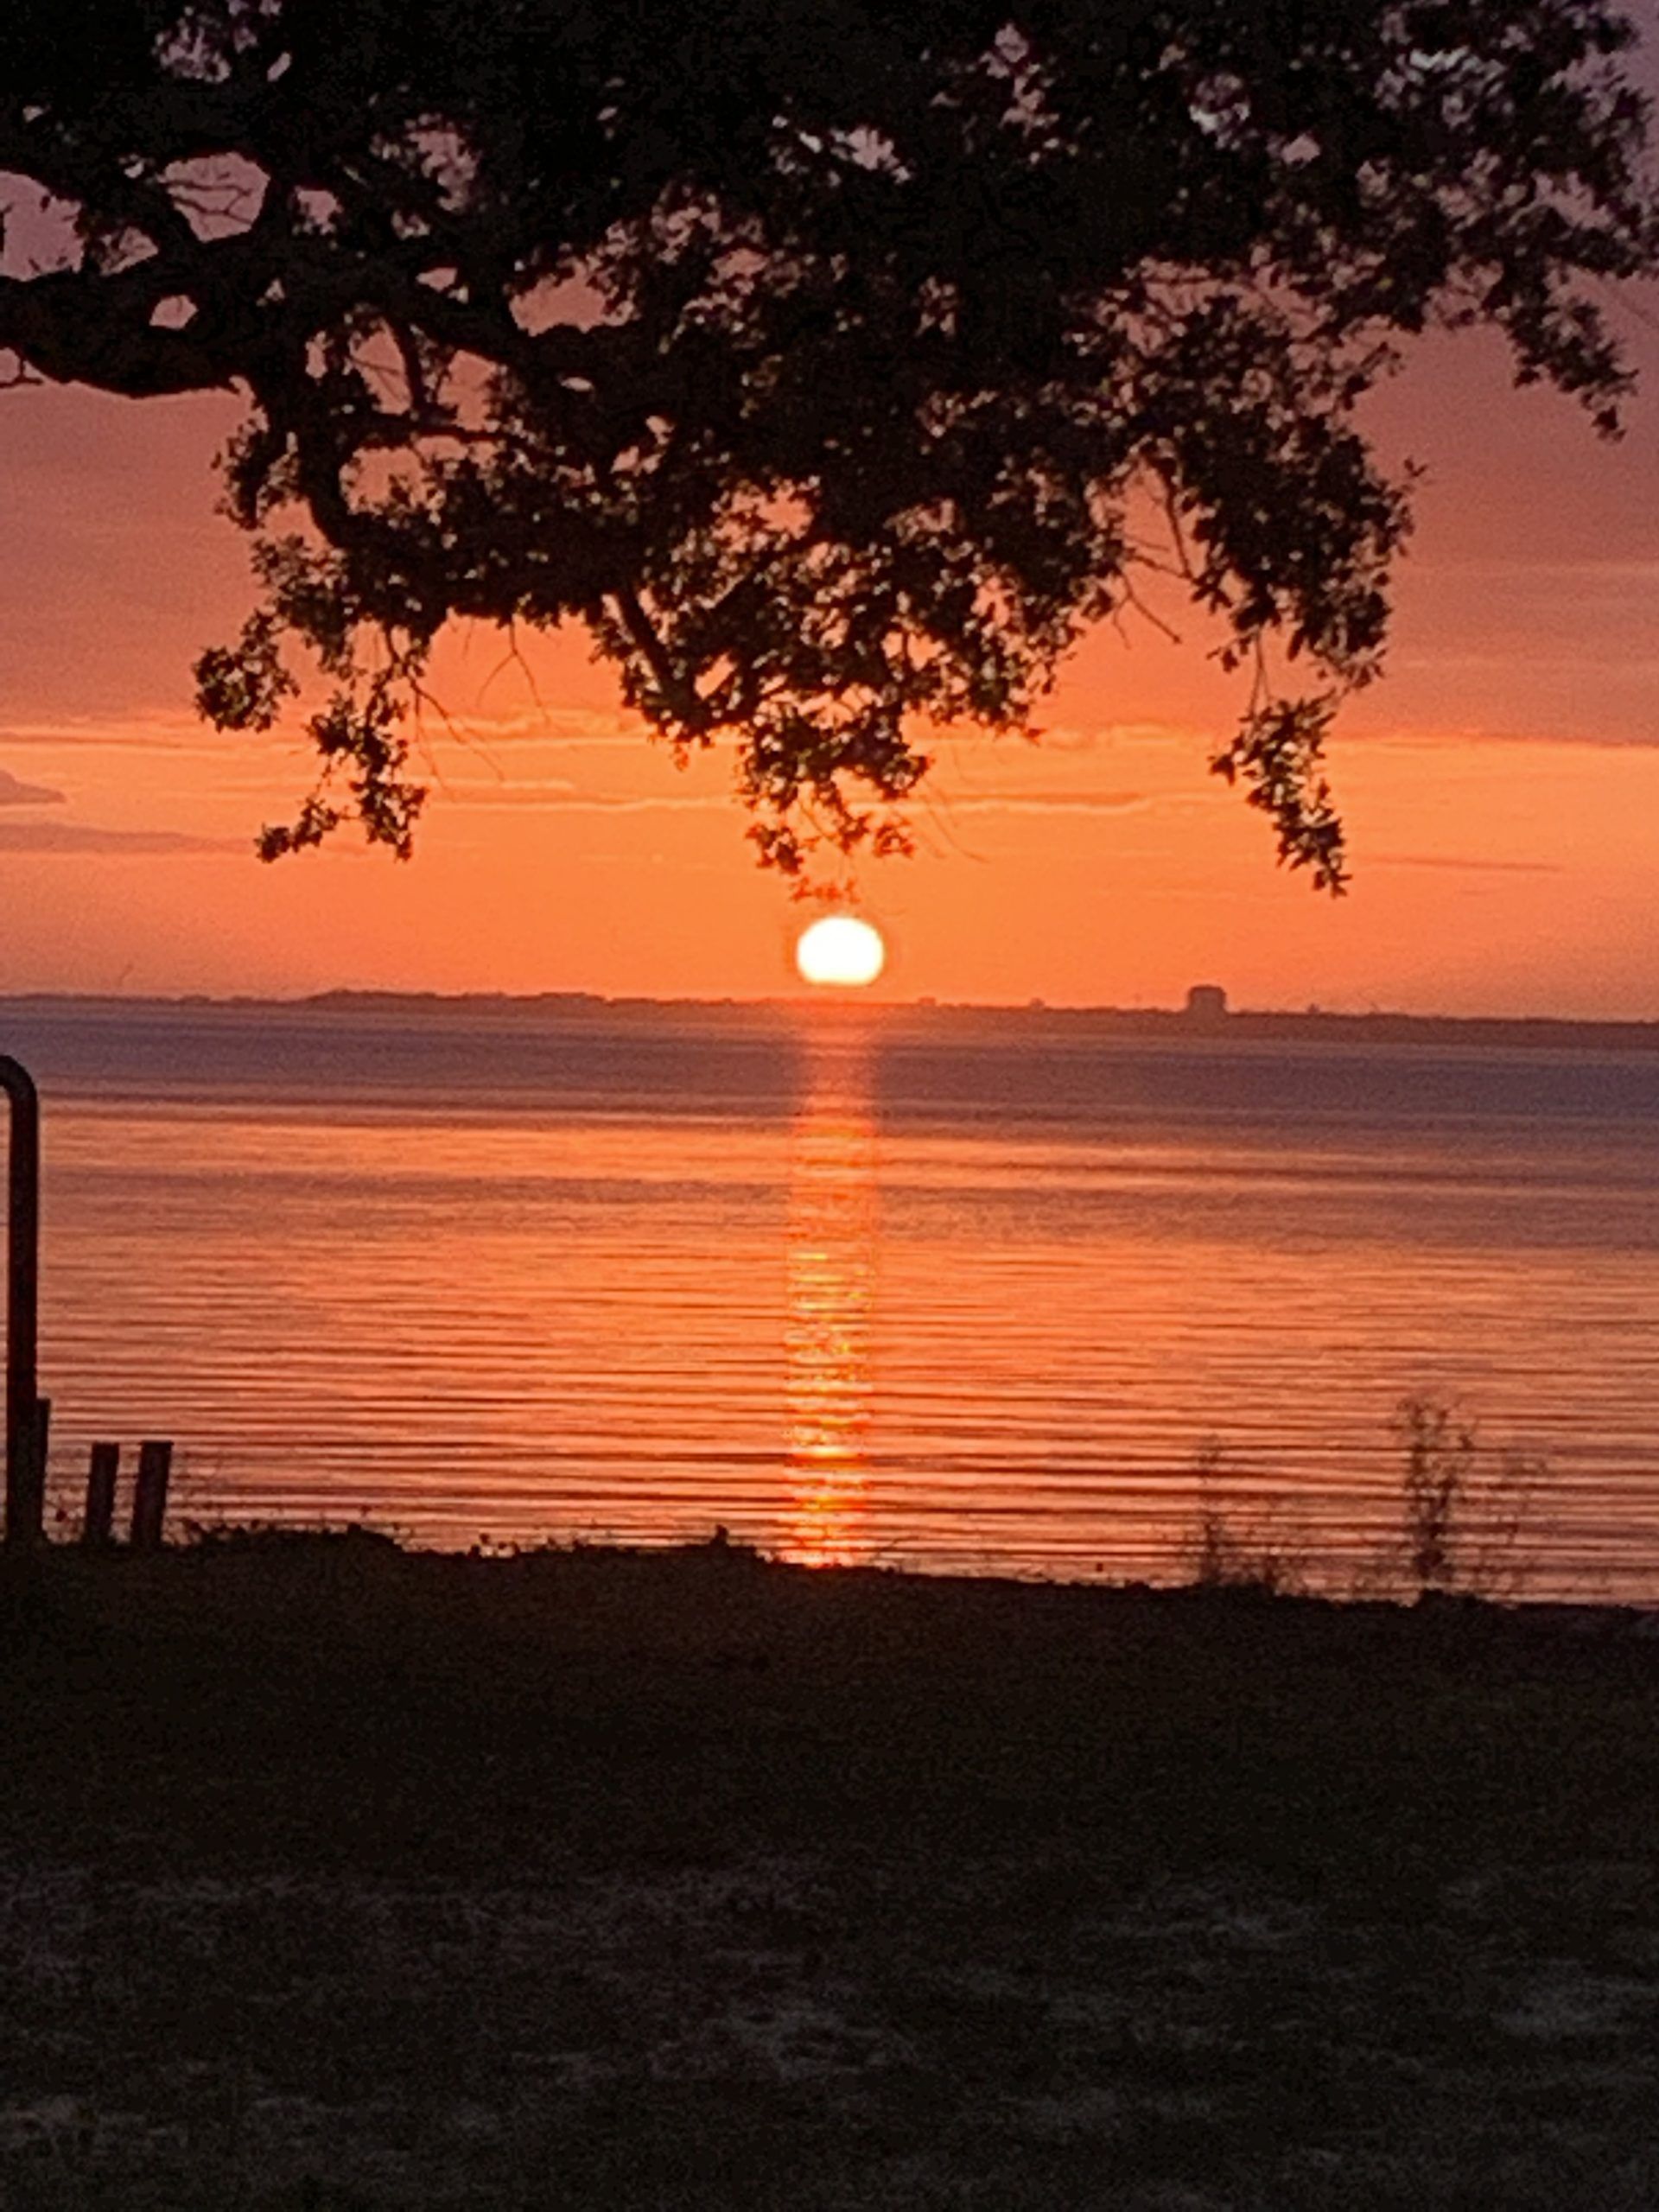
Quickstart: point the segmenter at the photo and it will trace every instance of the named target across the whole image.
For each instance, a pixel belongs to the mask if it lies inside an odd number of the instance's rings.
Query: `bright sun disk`
[[[830,914],[813,922],[799,935],[795,950],[797,965],[803,980],[816,985],[863,987],[875,981],[883,969],[887,951],[880,932],[869,922],[849,914]]]

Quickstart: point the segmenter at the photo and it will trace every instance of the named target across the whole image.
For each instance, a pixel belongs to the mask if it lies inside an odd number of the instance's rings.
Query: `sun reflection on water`
[[[837,1028],[810,1031],[804,1040],[805,1081],[791,1149],[788,1217],[787,1412],[791,1499],[782,1554],[804,1564],[852,1565],[869,1559],[868,1454],[871,1404],[870,1355],[878,1228],[875,1139],[868,1041],[861,1031]]]

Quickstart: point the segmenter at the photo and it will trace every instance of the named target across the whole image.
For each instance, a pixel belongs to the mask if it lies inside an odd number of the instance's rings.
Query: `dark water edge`
[[[300,1001],[0,999],[0,1047],[25,1060],[48,1090],[118,1098],[287,1096],[298,1103],[567,1103],[624,1093],[669,1116],[718,1109],[775,1118],[796,1101],[803,1040],[825,1033],[859,1035],[873,1046],[882,1111],[903,1118],[1058,1120],[1214,1112],[1242,1119],[1287,1111],[1309,1121],[1354,1114],[1415,1123],[1468,1116],[1504,1121],[1659,1117],[1659,1026],[1238,1014],[1217,1028],[1177,1015],[1044,1009],[863,1006],[842,1001],[612,1001],[573,995],[519,1001],[341,993]]]

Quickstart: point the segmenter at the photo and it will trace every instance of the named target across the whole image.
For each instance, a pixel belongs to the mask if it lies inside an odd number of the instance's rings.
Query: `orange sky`
[[[1333,766],[1351,832],[1356,887],[1335,905],[1274,869],[1267,826],[1205,772],[1209,744],[1231,727],[1238,689],[1207,664],[1200,625],[1175,647],[1147,626],[1090,639],[1052,702],[1044,747],[947,740],[918,817],[922,855],[862,870],[864,904],[891,938],[886,996],[1173,1003],[1195,979],[1221,982],[1242,1004],[1659,1016],[1659,336],[1631,322],[1650,380],[1622,446],[1603,448],[1569,403],[1510,388],[1500,349],[1483,340],[1436,342],[1374,410],[1383,447],[1429,467],[1415,543],[1401,575],[1390,677],[1345,713]],[[467,741],[434,734],[435,794],[411,866],[351,845],[264,868],[250,849],[258,824],[289,811],[308,777],[296,739],[218,739],[193,720],[188,667],[195,651],[232,632],[249,599],[241,539],[215,515],[211,454],[239,412],[232,402],[123,404],[75,391],[7,391],[0,448],[0,990],[297,992],[337,985],[748,996],[794,988],[786,949],[803,917],[779,881],[755,868],[721,760],[680,774],[639,734],[577,635],[540,642],[533,654],[540,705],[488,633],[454,640],[438,687]]]

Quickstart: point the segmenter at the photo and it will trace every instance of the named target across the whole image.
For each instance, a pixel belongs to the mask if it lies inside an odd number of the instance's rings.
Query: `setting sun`
[[[817,986],[863,987],[876,981],[885,964],[886,947],[880,933],[872,924],[851,915],[834,914],[820,918],[803,931],[796,944],[796,963],[802,979]]]

